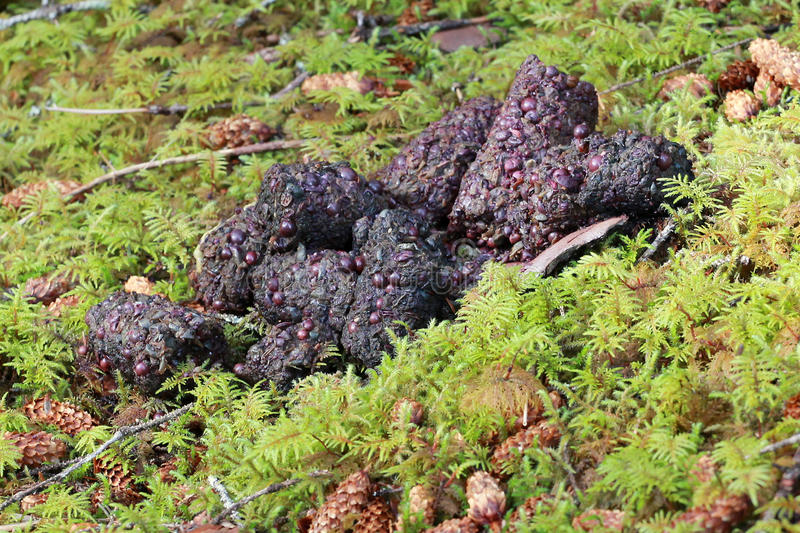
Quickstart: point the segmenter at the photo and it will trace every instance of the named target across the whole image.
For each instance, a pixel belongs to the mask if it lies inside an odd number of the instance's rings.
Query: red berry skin
[[[234,364],[233,371],[238,377],[244,373],[245,369],[245,365],[241,363]]]
[[[76,349],[76,353],[80,356],[85,356],[88,352],[88,346],[84,344],[80,344]]]
[[[99,364],[99,368],[104,372],[108,372],[111,368],[111,364],[110,360],[104,357],[100,359]]]
[[[135,365],[134,369],[134,373],[138,376],[140,377],[146,375],[149,371],[149,366],[146,362],[142,361],[141,361]]]

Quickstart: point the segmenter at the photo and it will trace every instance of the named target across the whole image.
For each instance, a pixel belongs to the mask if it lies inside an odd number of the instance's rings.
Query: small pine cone
[[[36,493],[38,494],[32,494],[25,497],[20,501],[20,507],[23,512],[26,512],[38,505],[40,505],[46,502],[49,496],[48,494]]]
[[[397,24],[401,26],[411,25],[430,20],[427,14],[434,6],[433,0],[418,0],[410,3],[410,4],[397,19]]]
[[[728,93],[724,101],[724,111],[727,118],[732,122],[736,121],[743,122],[758,114],[760,107],[760,100],[751,93],[741,90],[737,90]]]
[[[409,490],[408,501],[408,511],[412,523],[416,522],[416,517],[421,516],[423,523],[429,525],[433,524],[435,519],[435,510],[436,498],[431,488],[424,485],[416,485]],[[400,515],[395,531],[404,531],[403,517]]]
[[[693,73],[677,76],[669,79],[664,84],[658,95],[662,99],[666,101],[670,99],[670,93],[682,90],[688,86],[691,94],[697,98],[701,98],[712,92],[714,86],[705,75]]]
[[[27,298],[37,303],[48,305],[55,301],[61,295],[75,287],[75,281],[69,274],[62,274],[54,276],[50,275],[27,279],[24,292]]]
[[[95,474],[102,474],[108,480],[111,494],[111,499],[115,502],[126,504],[136,503],[142,499],[141,494],[136,491],[133,485],[133,480],[122,463],[111,455],[105,455],[100,457],[95,458],[93,462],[93,470]],[[94,494],[103,502],[105,495],[101,488],[99,492]]]
[[[162,482],[170,484],[174,483],[178,479],[174,476],[173,472],[177,470],[178,457],[172,457],[167,461],[160,466],[157,471],[157,475]]]
[[[408,411],[408,423],[416,426],[420,425],[424,417],[424,406],[418,401],[408,398],[402,398],[397,400],[392,408],[390,417],[393,424],[398,425],[406,421],[404,415],[404,411]]]
[[[467,480],[466,493],[469,506],[469,517],[480,525],[490,525],[499,531],[499,527],[502,522],[506,507],[506,498],[497,481],[488,472],[478,471]]]
[[[435,527],[424,530],[428,533],[479,533],[480,529],[479,525],[473,521],[470,517],[449,519]]]
[[[358,518],[367,504],[370,494],[371,485],[367,472],[362,470],[351,475],[338,485],[336,489],[326,500],[322,507],[317,511],[309,528],[309,533],[324,533],[341,531],[347,527],[349,521]]]
[[[508,531],[513,532],[517,530],[515,524],[524,519],[530,519],[536,512],[539,506],[552,498],[549,494],[544,494],[537,496],[533,496],[529,498],[514,510],[508,521],[510,525]]]
[[[31,196],[35,195],[48,188],[50,184],[54,185],[57,190],[62,196],[68,194],[82,186],[80,183],[69,180],[52,180],[25,184],[12,190],[0,199],[0,204],[10,209],[12,208],[17,209],[23,205],[25,199]]]
[[[800,393],[793,396],[787,400],[784,408],[783,415],[785,418],[789,418],[800,419]]]
[[[557,427],[547,423],[547,421],[542,421],[535,425],[522,430],[508,438],[499,446],[495,450],[491,460],[495,473],[499,474],[507,465],[512,464],[517,459],[529,448],[538,444],[540,447],[551,447],[556,445],[560,441],[561,435]]]
[[[592,509],[574,518],[572,524],[573,528],[580,531],[591,531],[597,528],[608,529],[622,531],[625,517],[625,512],[618,510]]]
[[[141,276],[130,276],[124,285],[124,290],[129,293],[134,292],[148,295],[152,294],[154,283],[145,277]]]
[[[392,531],[392,525],[395,517],[389,505],[382,498],[374,498],[363,511],[353,529],[353,533],[387,533]]]
[[[753,89],[754,94],[757,98],[765,100],[768,107],[774,107],[779,102],[782,91],[782,86],[765,71],[761,71],[756,80]]]
[[[728,533],[747,516],[750,509],[750,503],[746,496],[728,496],[719,499],[709,506],[698,506],[686,511],[673,520],[672,524],[673,528],[679,522],[695,524],[707,533]]]
[[[549,392],[548,394],[553,404],[553,406],[556,410],[559,409],[565,405],[565,401],[563,397],[559,392],[554,390]]]
[[[13,445],[17,447],[22,454],[19,464],[23,466],[35,467],[47,462],[54,461],[64,456],[66,452],[66,444],[63,442],[54,438],[52,434],[42,431],[37,432],[8,432],[4,434],[4,438],[11,441]]]
[[[268,141],[276,132],[264,123],[254,118],[242,114],[225,119],[210,126],[207,132],[206,143],[211,149],[216,150],[227,148],[233,148],[255,144]]]
[[[706,454],[700,456],[695,465],[689,473],[700,483],[706,483],[714,479],[717,471],[717,467],[712,457]]]
[[[720,95],[724,95],[732,91],[752,89],[759,72],[759,67],[751,60],[737,61],[730,64],[724,72],[717,78],[717,88]]]
[[[71,404],[50,399],[46,396],[34,400],[24,405],[22,409],[26,416],[32,420],[48,424],[53,424],[70,436],[74,436],[80,432],[90,429],[94,426],[94,422],[90,414],[78,408]]]
[[[760,69],[765,71],[780,84],[789,86],[800,91],[800,52],[794,51],[780,45],[777,41],[769,39],[756,39],[750,43],[749,50],[753,60]]]
[[[697,0],[698,5],[704,7],[708,10],[713,13],[717,13],[721,11],[731,0]]]
[[[82,300],[79,295],[71,295],[67,296],[58,296],[53,302],[49,304],[47,309],[49,313],[56,317],[60,317],[64,309],[78,305]]]

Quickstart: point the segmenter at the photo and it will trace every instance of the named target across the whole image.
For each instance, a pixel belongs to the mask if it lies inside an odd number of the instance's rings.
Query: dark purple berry
[[[105,334],[104,329],[100,328],[102,329],[98,329],[95,334],[97,339],[99,340],[103,340],[105,338]]]
[[[225,303],[221,300],[217,299],[215,300],[214,300],[212,304],[212,308],[218,311],[221,311],[225,309]]]
[[[378,323],[382,320],[381,319],[380,313],[376,312],[372,312],[369,317],[369,323],[374,325]]]
[[[238,363],[234,365],[233,370],[234,373],[239,376],[243,374],[245,370],[245,365],[241,363]]]
[[[383,297],[380,297],[376,300],[375,305],[378,310],[384,309],[383,308],[385,304],[385,301]]]
[[[149,365],[144,361],[140,361],[135,365],[134,370],[135,374],[140,377],[146,375],[149,371]]]
[[[372,277],[372,283],[374,287],[378,288],[382,288],[386,286],[386,281],[384,276],[380,273],[375,273]]]
[[[83,356],[87,354],[88,352],[88,346],[84,344],[82,344],[77,346],[76,351],[76,352],[79,356]]]
[[[273,304],[277,306],[281,306],[284,302],[284,296],[282,292],[274,292],[271,299]]]
[[[252,251],[248,251],[245,255],[245,261],[248,265],[252,265],[256,263],[258,259],[258,253],[254,251],[250,250]]]
[[[279,235],[283,237],[290,237],[296,234],[297,228],[294,222],[288,219],[285,219],[280,222],[279,231]]]
[[[228,235],[228,241],[233,244],[239,245],[245,242],[246,236],[245,232],[240,229],[234,228]]]
[[[220,254],[221,259],[226,260],[230,259],[232,256],[232,251],[229,247],[225,247],[221,249]]]
[[[279,287],[279,281],[277,277],[271,277],[268,282],[267,287],[270,292],[274,292],[278,291]]]
[[[335,217],[339,212],[339,208],[338,203],[334,202],[327,204],[325,211],[327,215],[331,217]]]
[[[546,67],[545,72],[545,76],[549,77],[553,77],[557,75],[559,73],[558,72],[557,68],[551,65]]]
[[[344,179],[353,181],[357,181],[358,177],[355,171],[351,168],[347,166],[343,166],[338,169],[338,173],[340,177]]]
[[[588,165],[588,169],[590,172],[594,172],[598,170],[602,163],[602,155],[595,155],[590,158]]]
[[[578,139],[582,139],[588,136],[590,132],[589,126],[584,123],[576,125],[573,131],[573,136]]]
[[[658,158],[657,163],[658,167],[662,170],[668,169],[672,163],[672,158],[670,154],[666,153],[661,153]]]
[[[400,274],[396,272],[392,272],[389,277],[388,280],[390,285],[394,286],[398,286],[401,280],[401,278]]]
[[[308,330],[304,329],[299,329],[296,334],[296,336],[300,341],[305,340],[308,338],[309,334]]]
[[[354,321],[353,321],[348,324],[348,331],[352,334],[354,334],[358,329],[358,324]]]
[[[536,108],[536,103],[535,99],[531,98],[524,98],[520,103],[520,109],[525,113],[532,111]]]
[[[111,364],[110,360],[104,357],[99,360],[99,368],[104,372],[108,372],[111,368]]]
[[[309,331],[313,329],[314,327],[314,322],[312,319],[308,318],[303,320],[302,324],[302,328]]]
[[[340,264],[343,269],[347,271],[354,271],[356,267],[355,262],[349,255],[343,255],[340,260]]]
[[[365,260],[363,256],[359,255],[354,258],[354,264],[355,270],[356,272],[361,273],[363,270],[365,266]]]

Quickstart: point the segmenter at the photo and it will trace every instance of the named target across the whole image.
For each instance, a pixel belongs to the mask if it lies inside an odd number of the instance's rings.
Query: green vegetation
[[[656,98],[662,80],[650,80],[601,97],[602,130],[636,129],[684,144],[695,159],[696,181],[668,183],[673,196],[689,200],[689,208],[674,213],[680,243],[661,264],[636,262],[655,235],[649,228],[632,237],[611,237],[600,250],[583,256],[555,277],[540,279],[502,265],[490,265],[478,288],[464,299],[456,321],[435,324],[397,342],[397,355],[374,370],[310,376],[286,395],[244,385],[231,373],[209,368],[171,381],[175,400],[144,398],[120,383],[116,405],[107,405],[76,370],[74,350],[85,332],[84,313],[135,274],[149,277],[157,290],[175,301],[191,300],[192,250],[204,232],[255,195],[262,175],[271,164],[305,158],[346,159],[363,174],[378,170],[411,137],[458,103],[457,83],[465,98],[488,93],[501,99],[520,62],[531,53],[602,88],[651,73],[779,25],[772,37],[794,49],[800,47],[800,8],[787,1],[735,0],[716,15],[688,0],[509,1],[440,0],[429,14],[437,18],[494,16],[505,37],[494,48],[441,53],[428,34],[349,43],[356,10],[398,16],[407,5],[401,0],[279,1],[237,26],[236,20],[259,6],[257,1],[208,2],[176,0],[154,6],[131,0],[118,0],[110,10],[66,14],[55,23],[35,20],[0,33],[0,191],[43,180],[89,181],[115,168],[202,151],[203,128],[257,100],[246,112],[281,130],[286,139],[307,139],[304,148],[242,156],[236,163],[218,157],[141,172],[92,189],[81,202],[64,203],[54,187],[27,198],[19,209],[0,208],[0,311],[0,360],[3,364],[0,431],[26,431],[35,427],[17,408],[42,393],[86,408],[103,424],[66,440],[72,458],[90,452],[111,436],[115,425],[130,423],[138,410],[166,411],[194,399],[197,407],[169,427],[130,437],[112,451],[133,474],[145,499],[130,505],[112,503],[92,514],[89,494],[104,483],[91,479],[91,465],[46,491],[49,501],[29,511],[42,531],[64,531],[69,523],[116,520],[138,531],[163,531],[204,511],[213,517],[224,508],[206,479],[216,475],[236,500],[273,483],[325,468],[333,473],[255,500],[240,511],[247,530],[290,530],[307,509],[319,506],[334,484],[361,467],[403,501],[413,484],[452,481],[447,492],[465,512],[464,481],[474,469],[489,469],[493,446],[509,434],[502,397],[485,388],[486,375],[513,364],[530,371],[567,401],[557,410],[544,390],[538,393],[548,419],[564,435],[556,449],[530,448],[508,472],[508,509],[537,494],[552,494],[556,502],[519,531],[570,531],[573,517],[591,508],[624,509],[631,531],[663,531],[685,509],[728,495],[746,495],[755,510],[740,530],[790,531],[789,517],[799,501],[772,497],[794,449],[760,455],[762,446],[800,432],[800,420],[782,415],[785,402],[800,391],[800,106],[796,92],[786,91],[780,105],[741,125],[727,122],[714,95],[699,99],[684,91],[666,103]],[[356,70],[387,83],[408,79],[413,87],[395,97],[342,89],[270,97],[293,79],[300,64],[312,74]],[[24,298],[25,280],[50,273],[72,273],[80,283],[68,293],[81,299],[58,316]],[[187,104],[184,115],[119,114],[83,115],[47,111],[44,107],[127,108],[153,104]],[[30,481],[15,449],[0,439],[0,484],[6,497]],[[423,403],[426,415],[422,428],[390,422],[392,405],[403,396]],[[709,57],[694,70],[714,79],[732,60],[746,57],[746,46]],[[718,469],[715,478],[702,483],[689,473],[704,454],[711,454]],[[163,481],[155,472],[163,450],[179,458],[174,483]],[[227,330],[236,346],[252,344],[258,324],[240,324]],[[279,61],[244,60],[278,34]],[[408,75],[389,63],[395,53],[413,59],[417,68]],[[184,451],[206,445],[200,467],[192,474]],[[20,522],[20,507],[14,504],[0,513],[0,523]],[[15,14],[38,7],[23,1],[8,8]],[[211,109],[219,102],[233,102],[233,109]]]

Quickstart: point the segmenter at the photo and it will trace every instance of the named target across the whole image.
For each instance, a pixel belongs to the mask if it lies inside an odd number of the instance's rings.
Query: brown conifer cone
[[[599,528],[622,531],[625,513],[619,510],[591,509],[574,518],[572,524],[573,528],[580,531],[590,531]]]
[[[29,183],[19,186],[3,196],[0,203],[7,208],[12,208],[17,209],[21,207],[27,197],[35,195],[48,188],[49,184],[53,184],[62,196],[71,192],[82,186],[80,183],[70,180],[48,180],[34,183]]]
[[[449,519],[435,527],[424,530],[428,533],[479,533],[480,529],[479,525],[474,522],[470,517]]]
[[[223,120],[212,125],[208,128],[206,142],[211,149],[216,150],[227,148],[234,148],[268,141],[276,132],[260,120],[241,114]]]
[[[68,403],[52,400],[47,396],[34,400],[24,405],[22,409],[26,416],[32,420],[48,424],[56,425],[60,429],[71,436],[75,436],[78,433],[90,429],[95,424],[90,414]]]
[[[537,445],[542,447],[551,447],[557,445],[561,437],[560,431],[554,426],[543,420],[535,425],[522,430],[506,439],[502,444],[495,449],[491,460],[494,474],[500,474],[504,467],[511,464],[520,457],[528,448]]]
[[[751,60],[735,61],[728,66],[725,72],[720,75],[717,80],[717,88],[720,95],[724,95],[732,91],[748,89],[752,89],[759,72],[758,66]]]
[[[760,72],[755,82],[753,89],[756,98],[766,102],[768,107],[774,107],[779,102],[783,86],[781,85],[764,70]]]
[[[391,508],[382,498],[373,498],[364,510],[353,529],[353,533],[387,533],[392,531],[392,526],[395,518]]]
[[[102,474],[108,481],[112,500],[119,503],[129,504],[138,502],[142,499],[142,495],[136,491],[133,485],[133,478],[126,470],[123,464],[112,455],[104,455],[94,459],[93,464],[93,470],[95,474]],[[92,502],[96,505],[104,500],[105,494],[101,486],[92,496]]]
[[[721,11],[731,0],[697,0],[698,5],[704,7],[708,10],[713,13],[717,13]]]
[[[309,528],[309,533],[329,533],[341,531],[348,525],[350,521],[358,518],[367,505],[370,495],[371,483],[366,472],[362,470],[352,474],[337,486],[336,490],[328,497],[322,507],[316,512]]]
[[[713,85],[705,75],[694,73],[681,75],[668,79],[664,84],[659,92],[658,96],[665,101],[670,99],[670,93],[683,90],[688,86],[691,94],[697,98],[701,98],[711,93],[713,89]]]
[[[60,317],[65,308],[73,307],[77,305],[82,301],[80,295],[71,295],[67,296],[59,296],[53,302],[49,304],[47,309],[54,317]]]
[[[800,392],[788,399],[784,407],[783,416],[789,418],[800,419]]]
[[[48,275],[27,279],[25,286],[25,296],[36,303],[41,303],[46,305],[50,304],[63,294],[75,287],[75,280],[70,276],[65,273],[60,275]]]
[[[765,71],[780,84],[789,86],[796,90],[800,90],[800,52],[794,51],[780,45],[777,41],[770,39],[755,39],[750,44],[749,48],[753,61],[760,69]]]
[[[477,471],[467,480],[466,493],[469,506],[469,516],[472,520],[481,525],[490,525],[494,531],[499,531],[506,508],[506,498],[496,479],[486,472]]]
[[[407,409],[410,412],[409,423],[415,425],[420,425],[424,417],[424,406],[418,401],[408,398],[401,398],[395,402],[392,408],[390,417],[393,424],[399,424],[404,422],[403,415],[403,411]]]
[[[704,454],[698,458],[697,462],[690,472],[690,473],[695,479],[701,483],[706,483],[714,479],[717,469],[715,462],[709,454]]]
[[[421,516],[423,523],[430,525],[434,524],[435,516],[435,496],[433,491],[429,486],[421,485],[416,485],[409,491],[408,498],[408,510],[411,522],[415,524],[417,516]],[[395,531],[404,531],[403,517],[400,515]]]
[[[698,506],[686,511],[674,519],[672,523],[673,527],[680,522],[696,524],[706,533],[728,533],[747,516],[750,509],[750,502],[746,496],[729,496],[720,498],[709,506]]]
[[[745,121],[758,114],[760,107],[760,100],[750,93],[742,90],[738,90],[727,93],[724,103],[724,111],[727,118],[733,122],[740,122]]]
[[[25,497],[20,501],[20,509],[24,512],[26,512],[38,505],[40,505],[46,502],[49,496],[48,494],[39,493],[35,494],[32,494]]]
[[[42,431],[36,432],[5,432],[4,438],[11,441],[13,445],[17,447],[22,454],[19,464],[23,466],[35,467],[47,462],[54,461],[64,456],[66,452],[66,444],[63,442],[54,438],[52,434]]]

